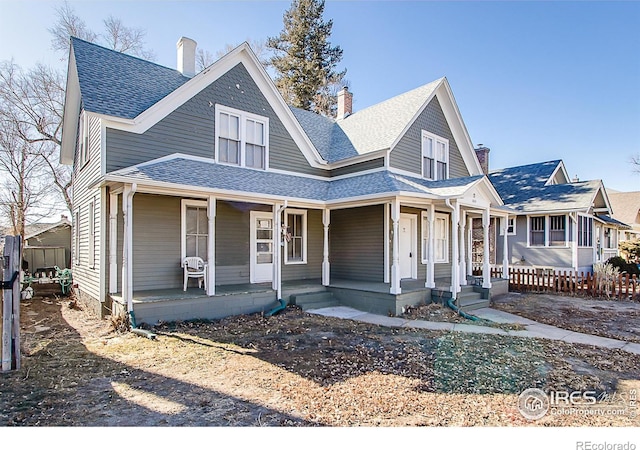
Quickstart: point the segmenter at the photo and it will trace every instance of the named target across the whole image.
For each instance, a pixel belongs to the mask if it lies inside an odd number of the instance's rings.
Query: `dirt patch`
[[[640,303],[631,301],[590,299],[581,297],[562,296],[542,294],[523,294],[511,293],[497,298],[492,301],[492,307],[507,312],[519,315],[538,322],[563,328],[568,330],[632,342],[640,343]]]
[[[527,388],[536,387],[546,390],[593,390],[619,400],[640,387],[640,357],[622,351],[505,336],[438,332],[413,329],[394,329],[308,314],[292,307],[276,317],[240,316],[217,321],[164,324],[155,328],[157,340],[111,331],[108,321],[99,321],[66,300],[33,300],[22,305],[23,339],[23,368],[17,372],[0,375],[0,425],[171,426],[468,426],[542,425],[639,426],[639,420],[628,411],[624,415],[558,416],[550,414],[535,422],[524,419],[517,409],[518,394]]]
[[[438,322],[444,322],[484,326],[506,330],[524,330],[525,328],[522,324],[498,323],[479,318],[475,320],[466,318],[447,307],[438,303],[431,303],[431,304],[412,307],[408,307],[403,317],[413,320],[422,320]],[[473,315],[473,311],[468,314]]]

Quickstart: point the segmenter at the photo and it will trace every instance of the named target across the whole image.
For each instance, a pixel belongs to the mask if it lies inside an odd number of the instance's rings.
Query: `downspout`
[[[276,277],[276,289],[279,305],[274,308],[265,314],[266,317],[270,317],[282,311],[286,308],[286,302],[282,298],[282,286],[281,273],[282,269],[281,260],[281,245],[280,245],[282,238],[281,226],[278,226],[277,235],[277,245],[273,245],[277,248],[277,258],[276,255],[276,248],[274,248],[274,264],[277,264]],[[277,210],[277,217],[280,218],[281,214],[288,206],[288,201],[284,199],[284,204]],[[279,220],[277,225],[281,225],[281,220]]]

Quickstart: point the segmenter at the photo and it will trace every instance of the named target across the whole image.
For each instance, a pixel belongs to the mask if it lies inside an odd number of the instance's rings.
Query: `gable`
[[[392,167],[421,175],[422,153],[422,129],[449,140],[449,170],[450,178],[465,177],[471,175],[465,164],[461,154],[460,149],[442,109],[439,99],[436,95],[413,122],[398,142],[390,152],[389,164]]]
[[[107,148],[106,171],[109,172],[179,152],[188,155],[213,159],[215,146],[215,106],[220,105],[269,118],[269,168],[288,170],[317,175],[326,175],[324,170],[312,167],[296,143],[285,125],[242,62],[236,65],[143,133],[136,133],[115,128],[107,128]]]

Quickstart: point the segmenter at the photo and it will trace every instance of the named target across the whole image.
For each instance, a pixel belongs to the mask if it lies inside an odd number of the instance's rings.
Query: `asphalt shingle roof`
[[[123,176],[134,182],[157,182],[192,186],[197,188],[229,190],[283,197],[322,201],[327,201],[360,196],[401,192],[407,192],[440,196],[462,195],[470,186],[483,177],[481,176],[466,177],[440,181],[429,181],[418,178],[408,177],[385,171],[381,171],[335,180],[323,180],[293,175],[254,170],[191,159],[178,156],[175,158],[123,169],[111,173],[112,176]]]
[[[640,224],[639,218],[640,212],[640,191],[635,191],[633,192],[608,192],[608,197],[611,203],[614,217],[622,222],[630,224]]]
[[[189,79],[176,70],[161,66],[154,63],[121,53],[72,37],[71,42],[76,63],[84,110],[97,113],[130,119],[134,118],[188,81]]]
[[[521,212],[537,212],[559,210],[589,209],[597,191],[601,186],[601,182],[596,180],[573,183],[559,184],[544,186],[547,181],[561,162],[560,160],[496,170],[489,173],[488,177],[503,200],[505,205]]]

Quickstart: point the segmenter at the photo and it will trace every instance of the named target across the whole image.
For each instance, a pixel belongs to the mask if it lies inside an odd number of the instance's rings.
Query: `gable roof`
[[[71,44],[75,58],[83,108],[87,111],[112,116],[132,119],[190,80],[178,71],[138,58],[72,37]]]
[[[561,160],[543,162],[492,171],[487,175],[506,205],[520,212],[527,213],[554,211],[571,211],[576,210],[589,211],[599,192],[605,192],[601,180],[595,180],[572,183],[558,184],[547,184],[550,177],[555,174],[559,167],[563,164]]]
[[[626,192],[615,192],[607,191],[612,206],[614,218],[624,223],[640,225],[640,191]]]
[[[68,218],[64,217],[60,221],[53,223],[35,223],[25,226],[25,240],[27,240],[34,237],[59,227],[71,227],[71,223]]]

